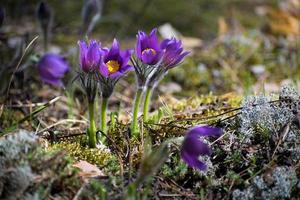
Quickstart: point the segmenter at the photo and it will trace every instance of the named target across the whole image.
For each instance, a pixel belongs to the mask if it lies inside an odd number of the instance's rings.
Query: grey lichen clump
[[[265,136],[270,136],[270,134],[278,133],[284,126],[292,120],[295,116],[293,112],[296,108],[295,104],[296,105],[299,100],[299,96],[295,89],[291,86],[284,86],[281,90],[279,96],[279,100],[275,101],[271,97],[263,95],[246,97],[242,104],[242,108],[241,115],[239,116],[241,123],[241,128],[240,133],[244,134],[246,142],[250,142],[256,134],[261,134]]]
[[[295,170],[291,167],[283,166],[285,167],[277,167],[269,174],[267,173],[260,176],[256,176],[253,180],[253,184],[247,188],[243,190],[235,189],[232,194],[232,199],[235,200],[244,199],[242,200],[259,199],[269,200],[280,199],[290,199],[293,188],[296,187],[297,181],[297,176]]]
[[[39,144],[38,139],[34,134],[21,129],[20,131],[8,134],[7,136],[0,138],[0,199],[10,200],[17,199],[46,199],[51,193],[54,187],[59,187],[59,185],[63,185],[65,181],[72,181],[76,186],[76,179],[74,178],[74,170],[68,165],[70,164],[63,152],[45,152]],[[60,189],[58,196],[70,195],[64,189]]]
[[[7,137],[0,140],[0,195],[1,199],[17,199],[21,197],[26,189],[34,178],[34,175],[31,170],[28,163],[24,162],[24,156],[33,150],[37,147],[36,137],[26,131],[20,131],[17,133],[8,135]]]

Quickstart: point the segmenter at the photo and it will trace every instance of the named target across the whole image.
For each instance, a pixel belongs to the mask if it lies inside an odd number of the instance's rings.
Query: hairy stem
[[[107,114],[108,98],[102,98],[101,109],[101,130],[106,136],[107,132],[107,121],[106,123]],[[102,142],[104,142],[103,139],[104,141],[104,137],[102,137]]]
[[[150,86],[151,87],[147,87],[146,92],[146,94],[143,107],[143,120],[144,122],[148,121],[149,108],[152,95],[152,87]]]
[[[89,147],[91,148],[95,148],[96,146],[96,127],[94,115],[94,102],[89,102],[88,108],[89,112],[90,126],[88,130],[88,137]]]

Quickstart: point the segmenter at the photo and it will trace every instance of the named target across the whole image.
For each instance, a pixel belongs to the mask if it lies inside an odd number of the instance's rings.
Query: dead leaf
[[[276,9],[266,6],[262,6],[264,7],[259,7],[259,11],[258,13],[266,17],[268,22],[267,26],[270,30],[272,34],[278,35],[291,36],[296,36],[300,34],[300,24],[298,19],[290,13],[284,10]]]
[[[80,176],[84,178],[90,178],[95,177],[104,176],[104,174],[98,167],[87,162],[82,160],[80,160],[80,161],[74,164],[73,166],[80,169],[82,171],[79,173],[79,177]]]

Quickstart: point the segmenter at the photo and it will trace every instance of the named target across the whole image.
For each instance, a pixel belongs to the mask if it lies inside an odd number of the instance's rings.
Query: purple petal
[[[201,141],[201,140],[198,136],[194,137],[190,135],[188,135],[185,139],[183,143],[182,148],[185,152],[187,152],[191,155],[196,155],[197,157],[201,155],[211,155],[211,150],[207,144]]]
[[[63,78],[64,74],[69,71],[69,66],[67,62],[60,56],[55,54],[45,54],[40,60],[38,64],[38,69],[40,76],[43,81],[51,84],[57,86],[61,86],[60,81],[61,83],[60,79]]]
[[[189,53],[190,52],[183,52],[183,49],[181,41],[176,39],[177,38],[174,38],[170,39],[165,39],[161,44],[161,48],[165,50],[165,51],[162,62],[165,67],[167,67],[167,69],[170,69],[174,67],[180,63]]]
[[[157,30],[156,28],[152,30],[149,36],[148,43],[148,47],[146,48],[151,48],[157,51],[159,51],[160,50],[159,45],[159,43],[157,35]]]
[[[39,63],[38,64],[38,68],[41,74],[44,74],[45,76],[59,78],[63,77],[65,73],[69,71],[69,67],[67,62],[60,56],[55,54],[45,54],[41,59]]]
[[[157,57],[156,54],[157,53],[152,51],[152,50],[144,50],[142,54],[141,60],[145,63],[148,64],[152,65],[156,63],[154,62],[156,57]]]
[[[136,51],[136,54],[139,59],[141,59],[142,55],[142,51],[145,47],[145,45],[142,46],[142,43],[146,43],[144,42],[146,38],[147,37],[145,33],[141,31],[139,31],[137,35]]]
[[[170,53],[169,55],[165,55],[163,61],[164,65],[169,69],[170,69],[177,66],[177,65],[183,61],[183,59],[191,52],[185,52],[181,54],[176,52],[176,54],[175,55]],[[179,48],[178,52],[182,52],[181,48],[180,50]]]
[[[122,59],[121,66],[125,65],[123,66],[126,66],[128,63],[130,59],[133,52],[133,50],[129,49],[127,50],[126,50],[122,52],[120,52],[120,55]]]
[[[82,66],[85,65],[85,59],[87,52],[87,46],[85,42],[83,41],[78,41],[79,48],[80,52],[80,62]]]
[[[125,65],[127,66],[123,66],[120,71],[121,73],[125,73],[129,71],[134,71],[134,67],[130,65]]]
[[[198,159],[198,157],[189,155],[187,152],[182,151],[181,153],[181,157],[185,162],[187,165],[193,168],[196,168],[202,171],[208,170],[207,169],[207,165],[203,162]]]
[[[139,31],[137,35],[136,54],[139,59],[144,63],[153,65],[157,63],[160,59],[160,55],[159,53],[161,50],[157,35],[157,30],[156,28],[151,31],[151,32],[148,37],[144,32]],[[152,49],[152,51],[153,52],[147,52],[151,50],[148,49]],[[154,49],[154,53],[153,51]]]
[[[170,39],[164,39],[161,43],[161,48],[164,49],[166,48],[170,41]]]
[[[113,79],[119,77],[123,75],[124,74],[119,71],[116,72],[109,75],[109,77]]]
[[[120,47],[119,42],[115,39],[114,38],[111,48],[110,48],[108,53],[105,57],[105,62],[108,62],[110,60],[115,60],[119,62],[120,62]]]
[[[213,136],[218,137],[222,135],[223,133],[222,129],[216,127],[208,126],[196,126],[194,127],[188,131],[188,135],[191,136],[191,135],[204,136]]]
[[[163,51],[158,51],[157,50],[156,55],[151,65],[154,65],[158,63],[161,59],[164,53]]]
[[[210,156],[211,154],[211,150],[209,146],[200,139],[201,136],[219,136],[223,133],[221,129],[219,128],[207,126],[196,126],[188,131],[185,137],[181,147],[181,156],[182,158],[190,167],[197,168],[200,170],[206,170],[207,166],[203,162],[199,160],[199,156],[203,156],[206,155]]]
[[[107,67],[106,64],[102,63],[99,68],[100,73],[105,77],[109,77],[109,72]]]
[[[99,52],[100,48],[99,44],[96,41],[92,40],[88,49],[86,58],[87,62],[90,66],[91,67],[95,67],[99,62],[101,58],[100,51]]]

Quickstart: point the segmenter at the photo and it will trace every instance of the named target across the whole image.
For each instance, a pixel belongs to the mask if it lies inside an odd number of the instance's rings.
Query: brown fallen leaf
[[[104,176],[104,173],[96,166],[87,162],[87,161],[80,160],[80,161],[74,164],[73,166],[80,169],[82,171],[79,173],[79,177],[80,176],[84,178],[90,178],[95,177]]]

